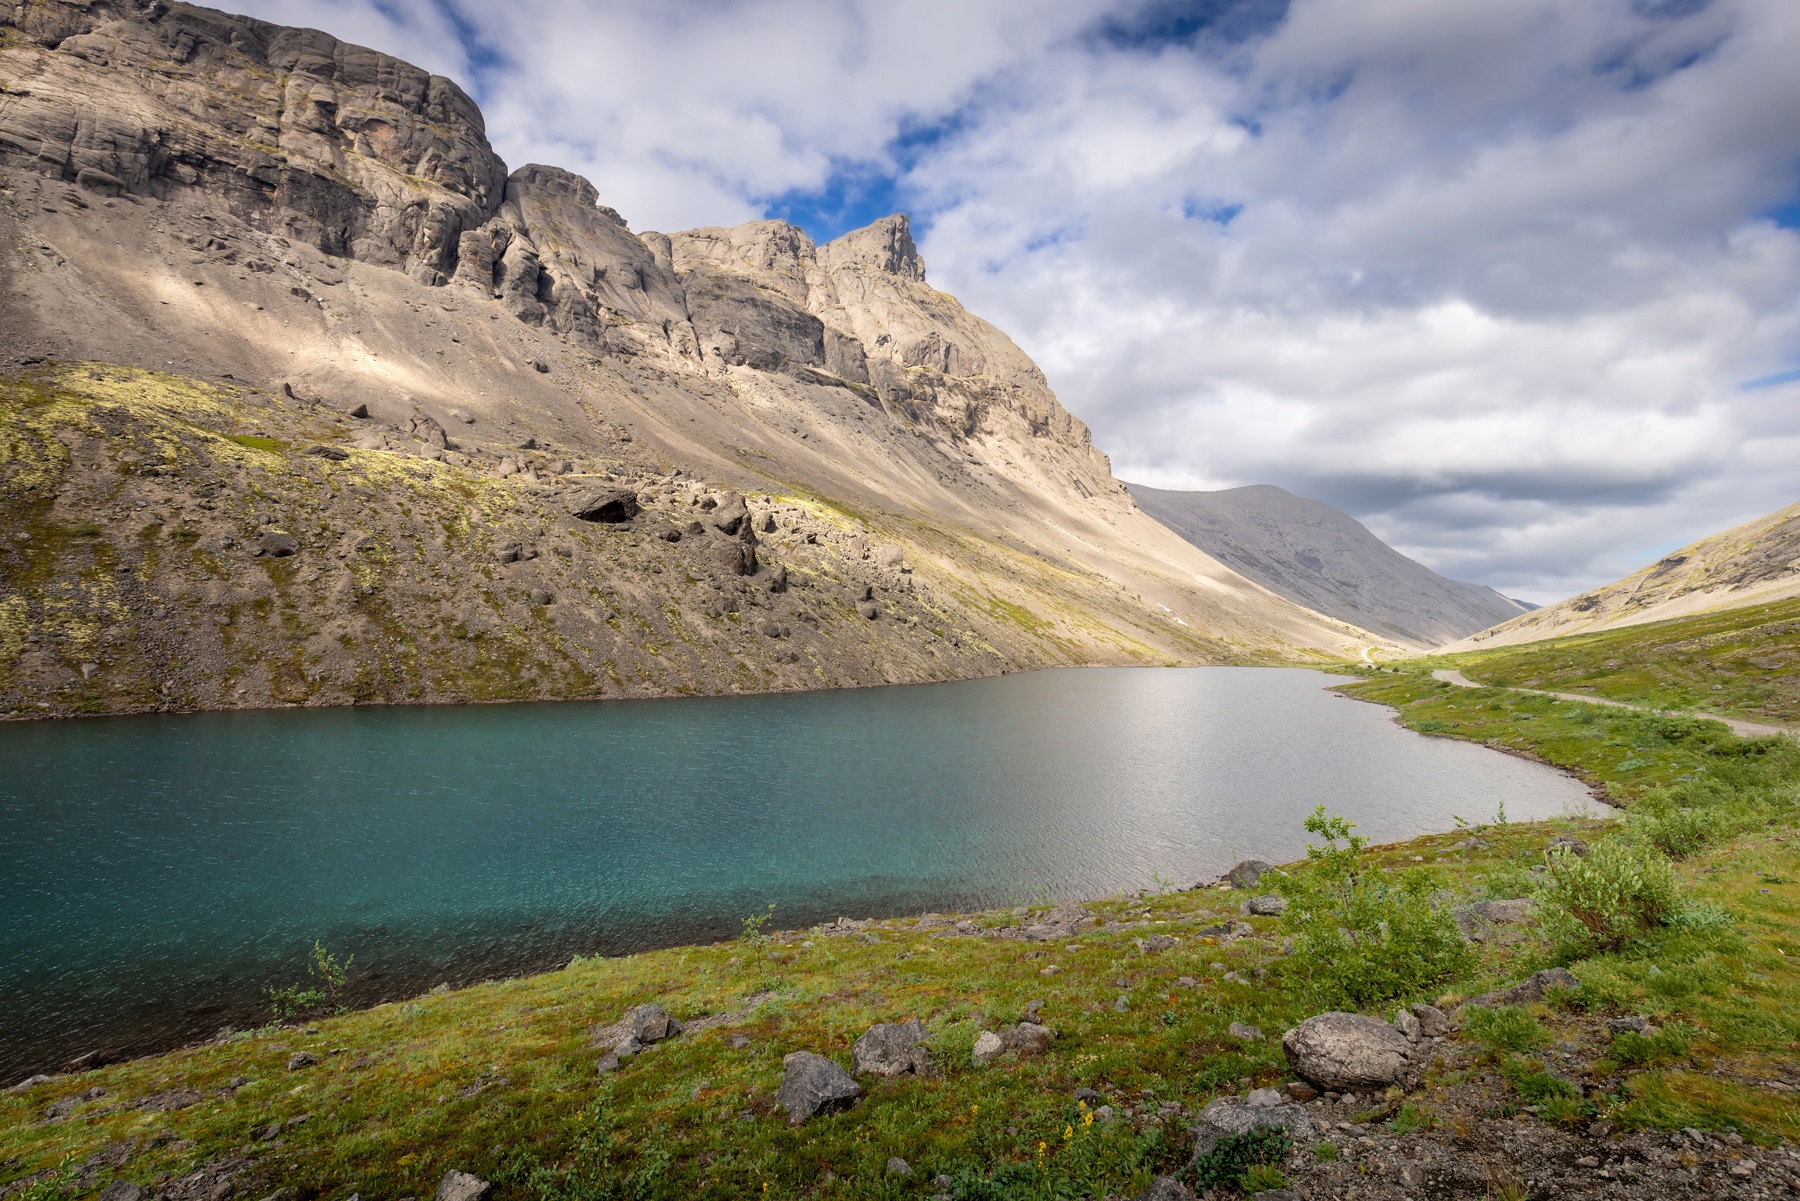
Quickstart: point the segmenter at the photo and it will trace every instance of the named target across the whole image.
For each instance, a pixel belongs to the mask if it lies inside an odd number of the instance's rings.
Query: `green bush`
[[[1273,1164],[1254,1164],[1246,1171],[1239,1182],[1241,1190],[1246,1196],[1252,1196],[1266,1191],[1285,1188],[1288,1182],[1279,1167]]]
[[[1542,1027],[1534,1016],[1522,1009],[1508,1006],[1491,1008],[1474,1008],[1463,1020],[1464,1031],[1496,1056],[1511,1052],[1522,1052],[1541,1044],[1544,1038]]]
[[[1258,1165],[1278,1166],[1285,1158],[1292,1147],[1290,1135],[1282,1127],[1264,1126],[1240,1134],[1224,1136],[1209,1152],[1196,1158],[1193,1166],[1196,1192],[1203,1194],[1209,1190],[1218,1192],[1230,1189],[1242,1189],[1246,1175]]]
[[[1633,845],[1618,837],[1599,840],[1585,858],[1561,851],[1552,855],[1549,869],[1536,894],[1542,930],[1549,936],[1554,952],[1565,961],[1623,947],[1641,935],[1665,925],[1683,910],[1681,889],[1669,860],[1653,848]]]
[[[1609,1057],[1622,1066],[1637,1067],[1648,1065],[1661,1059],[1674,1059],[1686,1054],[1695,1034],[1694,1028],[1675,1021],[1648,1035],[1627,1031],[1613,1036]]]
[[[1284,975],[1303,983],[1319,1002],[1364,1008],[1398,996],[1414,995],[1470,969],[1474,956],[1440,897],[1436,879],[1423,867],[1392,874],[1367,862],[1363,852],[1367,839],[1353,834],[1353,824],[1340,816],[1327,815],[1322,805],[1305,823],[1305,830],[1326,839],[1326,846],[1309,845],[1307,869],[1280,877],[1274,888],[1290,902],[1282,927],[1293,939],[1293,953],[1284,966]]]
[[[1335,1143],[1328,1141],[1324,1141],[1315,1145],[1313,1149],[1314,1157],[1321,1162],[1334,1162],[1340,1159],[1341,1152]]]

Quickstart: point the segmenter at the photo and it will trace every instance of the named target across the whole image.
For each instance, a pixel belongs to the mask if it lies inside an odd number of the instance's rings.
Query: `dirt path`
[[[1795,728],[1750,722],[1705,712],[1693,711],[1693,716],[1722,722],[1742,737],[1766,736],[1796,733]],[[1646,712],[1655,712],[1650,707],[1602,698],[1562,692],[1518,688],[1510,690],[1532,693],[1570,701],[1631,709]],[[1450,669],[1439,669],[1432,672],[1433,678],[1446,683],[1467,688],[1489,687],[1466,678],[1461,672]]]

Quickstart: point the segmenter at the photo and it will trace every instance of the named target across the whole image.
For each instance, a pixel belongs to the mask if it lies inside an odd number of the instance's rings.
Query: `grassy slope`
[[[1069,1092],[1080,1084],[1110,1089],[1116,1106],[1147,1092],[1194,1107],[1214,1095],[1287,1078],[1277,1039],[1237,1045],[1224,1032],[1234,1019],[1277,1032],[1312,1010],[1304,981],[1277,952],[1279,920],[1255,919],[1258,937],[1225,946],[1187,940],[1158,956],[1139,953],[1132,940],[1153,932],[1186,935],[1217,913],[1235,913],[1236,895],[1199,890],[1097,904],[1108,924],[1068,945],[934,936],[902,920],[853,938],[800,934],[578,963],[556,974],[489,984],[291,1027],[242,1032],[190,1050],[68,1077],[0,1098],[0,1182],[59,1170],[32,1187],[40,1197],[94,1194],[110,1176],[103,1170],[77,1186],[72,1168],[117,1139],[162,1139],[117,1173],[140,1182],[243,1154],[257,1186],[290,1185],[298,1196],[426,1197],[447,1167],[475,1171],[515,1196],[925,1196],[934,1173],[968,1174],[998,1166],[1047,1186],[1060,1177],[1098,1194],[1141,1186],[1153,1170],[1180,1162],[1183,1121],[1084,1125]],[[1451,736],[1476,737],[1573,765],[1622,801],[1644,798],[1662,781],[1691,789],[1713,779],[1778,795],[1778,817],[1756,822],[1677,866],[1691,897],[1728,908],[1736,922],[1724,931],[1659,931],[1627,951],[1576,964],[1586,1007],[1684,1019],[1700,1032],[1687,1052],[1628,1074],[1623,1088],[1595,1103],[1621,1125],[1731,1127],[1762,1141],[1800,1138],[1792,1102],[1754,1082],[1799,1071],[1800,846],[1794,840],[1796,760],[1773,740],[1737,740],[1714,724],[1673,721],[1497,691],[1454,689],[1413,674],[1350,685],[1353,694],[1398,707],[1406,725]],[[850,1044],[872,1021],[924,1017],[944,1072],[938,1079],[873,1082],[855,1110],[792,1130],[771,1108],[785,1052],[812,1048],[848,1065]],[[1599,821],[1485,828],[1486,849],[1454,850],[1460,831],[1377,849],[1371,859],[1394,868],[1422,863],[1458,896],[1520,896],[1553,827],[1599,834]],[[652,1048],[612,1077],[596,1078],[585,1031],[648,999],[686,1018],[738,1012],[729,1023]],[[972,1070],[967,1055],[979,1027],[1017,1020],[1032,998],[1062,1035],[1052,1056]],[[1452,1001],[1547,963],[1542,943],[1530,938],[1510,946],[1489,943],[1474,976],[1450,983]],[[143,1112],[130,1103],[178,1087],[199,1090],[205,1099],[175,1112]],[[61,1123],[42,1123],[45,1106],[97,1085],[108,1090]],[[252,1142],[252,1131],[309,1114],[274,1141]],[[904,1156],[916,1171],[906,1182],[883,1175],[888,1156]],[[1225,970],[1269,969],[1263,984],[1225,983]],[[289,1072],[288,1056],[306,1049],[319,1065]],[[989,926],[1017,921],[1016,911],[986,916]]]
[[[1456,667],[1480,682],[1505,686],[1574,691],[1661,708],[1702,710],[1753,721],[1787,724],[1800,723],[1800,599],[1608,631],[1412,661],[1422,667]]]

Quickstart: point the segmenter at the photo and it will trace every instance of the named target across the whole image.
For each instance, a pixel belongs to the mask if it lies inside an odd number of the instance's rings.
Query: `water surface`
[[[314,938],[356,959],[358,999],[403,996],[435,983],[550,966],[576,953],[614,953],[735,934],[744,916],[775,903],[775,924],[1086,897],[1216,875],[1246,855],[1281,861],[1302,853],[1301,821],[1319,803],[1348,816],[1378,842],[1451,827],[1454,817],[1534,819],[1588,806],[1586,789],[1558,772],[1473,745],[1423,737],[1394,725],[1390,711],[1325,691],[1342,679],[1295,669],[1064,669],[959,683],[792,695],[630,702],[272,711],[0,725],[0,1080],[100,1047],[140,1049],[259,1020],[263,989],[297,981]]]

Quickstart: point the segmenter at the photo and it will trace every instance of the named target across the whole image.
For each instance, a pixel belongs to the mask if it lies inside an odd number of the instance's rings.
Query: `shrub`
[[[1537,893],[1541,927],[1550,938],[1554,951],[1563,959],[1576,959],[1622,947],[1651,930],[1663,926],[1683,910],[1680,887],[1668,859],[1653,848],[1636,846],[1617,838],[1600,839],[1586,858],[1559,851],[1551,856],[1549,870]]]
[[[1334,1162],[1340,1159],[1340,1150],[1334,1142],[1326,1141],[1314,1145],[1313,1152],[1316,1159],[1321,1162]]]
[[[1508,1006],[1491,1008],[1476,1008],[1469,1012],[1463,1023],[1465,1032],[1479,1042],[1491,1053],[1498,1056],[1508,1052],[1523,1052],[1543,1042],[1544,1033],[1537,1019],[1525,1010]]]
[[[1613,1036],[1609,1057],[1622,1066],[1633,1067],[1648,1065],[1660,1059],[1678,1058],[1686,1053],[1695,1035],[1694,1029],[1682,1023],[1676,1022],[1663,1027],[1648,1035],[1627,1031]]]
[[[269,989],[266,994],[276,1019],[283,1020],[335,1003],[348,978],[348,973],[354,961],[354,956],[340,961],[316,939],[309,957],[308,974],[315,983],[312,987],[298,984],[279,989]]]
[[[1327,840],[1325,846],[1309,845],[1307,870],[1284,876],[1274,885],[1291,906],[1282,926],[1293,938],[1294,949],[1284,972],[1305,982],[1320,1001],[1364,1008],[1398,996],[1415,994],[1469,969],[1474,953],[1463,939],[1451,913],[1439,900],[1435,878],[1422,867],[1391,874],[1367,863],[1363,851],[1367,839],[1353,834],[1354,824],[1339,816],[1327,814],[1321,805],[1305,823],[1306,830]]]
[[[1239,1184],[1243,1194],[1253,1195],[1267,1191],[1285,1188],[1288,1182],[1280,1168],[1273,1164],[1254,1164],[1241,1177]]]
[[[1241,1134],[1224,1136],[1209,1152],[1196,1158],[1193,1166],[1196,1192],[1242,1189],[1245,1178],[1251,1169],[1259,1165],[1279,1166],[1291,1149],[1291,1138],[1285,1129],[1270,1126],[1256,1128]]]

